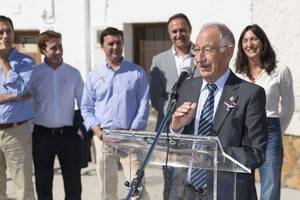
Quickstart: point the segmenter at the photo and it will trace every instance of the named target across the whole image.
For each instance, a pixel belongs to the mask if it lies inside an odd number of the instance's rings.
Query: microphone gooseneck
[[[170,95],[171,100],[172,99],[177,98],[177,94],[178,90],[181,86],[181,85],[187,78],[191,76],[192,72],[192,69],[189,67],[183,67],[181,70],[181,71],[180,75],[178,79],[174,85],[172,89],[172,91]]]

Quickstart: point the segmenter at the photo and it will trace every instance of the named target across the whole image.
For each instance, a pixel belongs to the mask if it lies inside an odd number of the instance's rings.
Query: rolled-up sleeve
[[[291,72],[289,68],[285,68],[285,70],[281,73],[280,80],[280,95],[281,99],[280,104],[281,108],[280,115],[280,122],[282,134],[285,132],[292,118],[294,112],[295,106],[295,101],[293,85],[293,81]]]
[[[143,69],[141,72],[141,76],[139,80],[138,97],[137,95],[138,101],[136,102],[140,102],[137,114],[132,123],[131,128],[133,129],[142,130],[146,128],[149,114],[149,86],[148,79],[146,74]]]
[[[8,95],[9,94],[13,94],[17,96],[21,96],[28,92],[30,87],[29,88],[29,83],[32,71],[34,66],[35,66],[35,62],[31,59],[27,58],[24,58],[21,62],[17,63],[12,61],[10,62],[11,68],[8,72],[7,76],[4,82],[4,86],[7,90]]]
[[[87,80],[83,90],[83,93],[81,101],[81,113],[84,119],[84,123],[87,130],[89,130],[97,125],[100,125],[100,122],[95,115],[95,106],[96,96],[94,91],[93,90],[91,80],[91,76],[90,74],[87,78]]]

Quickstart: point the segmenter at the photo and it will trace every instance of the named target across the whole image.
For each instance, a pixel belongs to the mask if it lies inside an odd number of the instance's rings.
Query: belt
[[[39,125],[35,125],[36,128],[46,131],[44,133],[46,132],[51,134],[52,135],[63,135],[64,133],[65,132],[69,132],[66,130],[69,130],[73,128],[72,126],[67,126],[55,128],[50,128]]]
[[[22,121],[13,123],[4,124],[0,124],[0,130],[6,129],[14,127],[16,127],[27,122],[27,120]]]
[[[205,196],[207,193],[207,187],[202,187],[204,188],[197,189],[190,184],[188,183],[187,182],[186,187],[187,187],[191,189],[196,193],[201,194],[199,195]]]

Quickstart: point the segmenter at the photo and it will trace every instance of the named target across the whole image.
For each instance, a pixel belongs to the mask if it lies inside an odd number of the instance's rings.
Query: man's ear
[[[226,58],[228,61],[229,63],[230,61],[233,56],[234,51],[234,47],[232,46],[228,47],[227,48],[227,49],[225,53]]]
[[[42,49],[41,52],[44,56],[46,53],[46,49]]]

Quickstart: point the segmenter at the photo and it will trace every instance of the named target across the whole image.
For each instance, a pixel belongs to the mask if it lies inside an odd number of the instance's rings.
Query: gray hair
[[[225,24],[217,22],[211,22],[213,23],[208,23],[204,24],[201,28],[201,31],[209,27],[215,27],[219,30],[221,35],[220,36],[221,40],[220,42],[220,46],[230,46],[234,47],[235,45],[235,41],[234,36],[232,32]]]

